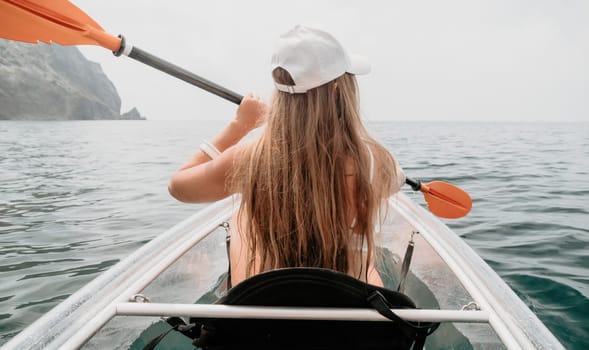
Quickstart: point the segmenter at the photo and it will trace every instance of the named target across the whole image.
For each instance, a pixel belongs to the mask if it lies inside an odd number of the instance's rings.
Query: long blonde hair
[[[285,267],[321,267],[359,276],[363,270],[362,247],[365,243],[368,249],[365,262],[367,266],[374,253],[374,227],[376,215],[382,199],[388,197],[396,173],[391,155],[369,136],[361,121],[360,115],[357,84],[354,76],[346,73],[333,81],[302,94],[291,94],[277,91],[274,96],[266,129],[259,139],[243,152],[232,176],[232,183],[242,196],[239,217],[244,219],[242,227],[246,230],[248,262],[247,275],[266,270]],[[355,200],[350,201],[346,182],[346,162],[352,160],[355,171]],[[272,74],[277,83],[293,85],[292,77],[284,70],[277,67]],[[375,158],[377,186],[370,179],[370,151],[369,146]],[[355,213],[354,226],[350,227],[348,220],[349,213]],[[258,258],[260,266],[254,266]]]

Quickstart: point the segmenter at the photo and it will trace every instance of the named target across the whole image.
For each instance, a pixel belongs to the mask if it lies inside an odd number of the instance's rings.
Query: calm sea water
[[[200,206],[177,203],[167,193],[167,181],[176,168],[195,151],[203,138],[209,138],[224,125],[218,122],[101,121],[97,122],[0,122],[0,345],[96,276],[157,235],[198,210]],[[461,236],[496,270],[568,349],[589,349],[589,142],[589,124],[388,123],[370,123],[370,128],[395,154],[409,175],[428,181],[438,179],[453,183],[467,190],[473,198],[474,208],[467,218],[446,222]]]

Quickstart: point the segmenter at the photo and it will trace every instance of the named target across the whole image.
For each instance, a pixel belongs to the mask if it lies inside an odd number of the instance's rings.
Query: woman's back
[[[290,194],[280,196],[283,201],[275,210],[276,205],[268,205],[272,200],[258,192],[254,194],[255,198],[252,205],[259,207],[250,214],[246,213],[242,194],[242,209],[233,216],[230,226],[231,246],[230,256],[233,286],[251,275],[281,267],[315,267],[328,268],[342,272],[375,285],[383,285],[374,268],[374,257],[369,248],[369,243],[375,232],[371,231],[363,235],[359,229],[360,221],[356,207],[357,201],[357,177],[358,171],[352,158],[348,157],[343,163],[344,199],[340,201],[332,199],[323,202],[312,198],[312,193],[305,196],[300,193],[297,200],[296,187],[288,188],[291,182],[285,181],[286,186],[280,186],[280,190]],[[290,217],[292,221],[284,220],[280,224],[289,234],[281,234],[278,230],[262,229],[257,236],[251,232],[252,222],[263,222],[262,227],[278,227],[271,224],[272,215]],[[320,231],[317,216],[313,209],[317,206],[324,212],[331,210],[342,214],[327,219],[326,231]],[[379,178],[371,180],[370,185],[377,188],[382,186]],[[251,239],[258,239],[269,240],[270,244],[266,241],[253,243]],[[292,177],[300,176],[295,170]],[[295,204],[302,204],[298,209]],[[262,217],[257,219],[256,214]]]

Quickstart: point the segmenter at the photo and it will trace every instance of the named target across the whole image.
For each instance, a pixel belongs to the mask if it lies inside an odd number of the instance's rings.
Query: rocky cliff
[[[88,61],[76,47],[68,47],[56,45],[34,44],[21,43],[0,39],[0,120],[86,120],[109,119],[143,119],[135,108],[121,116],[121,100],[113,84],[103,72],[99,64]]]

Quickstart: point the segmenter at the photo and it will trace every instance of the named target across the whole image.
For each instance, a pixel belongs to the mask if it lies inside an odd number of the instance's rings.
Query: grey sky
[[[255,92],[269,99],[273,88],[269,68],[272,45],[277,36],[299,23],[327,30],[335,35],[349,51],[367,56],[372,63],[372,74],[359,78],[363,111],[366,119],[375,120],[579,121],[589,121],[589,1],[496,0],[402,1],[266,1],[130,0],[72,0],[112,34],[124,34],[132,44],[239,93]],[[116,58],[104,48],[84,47],[83,52],[89,59],[99,62],[116,86],[123,100],[123,111],[135,106],[149,119],[227,119],[234,115],[235,105],[126,57]]]

